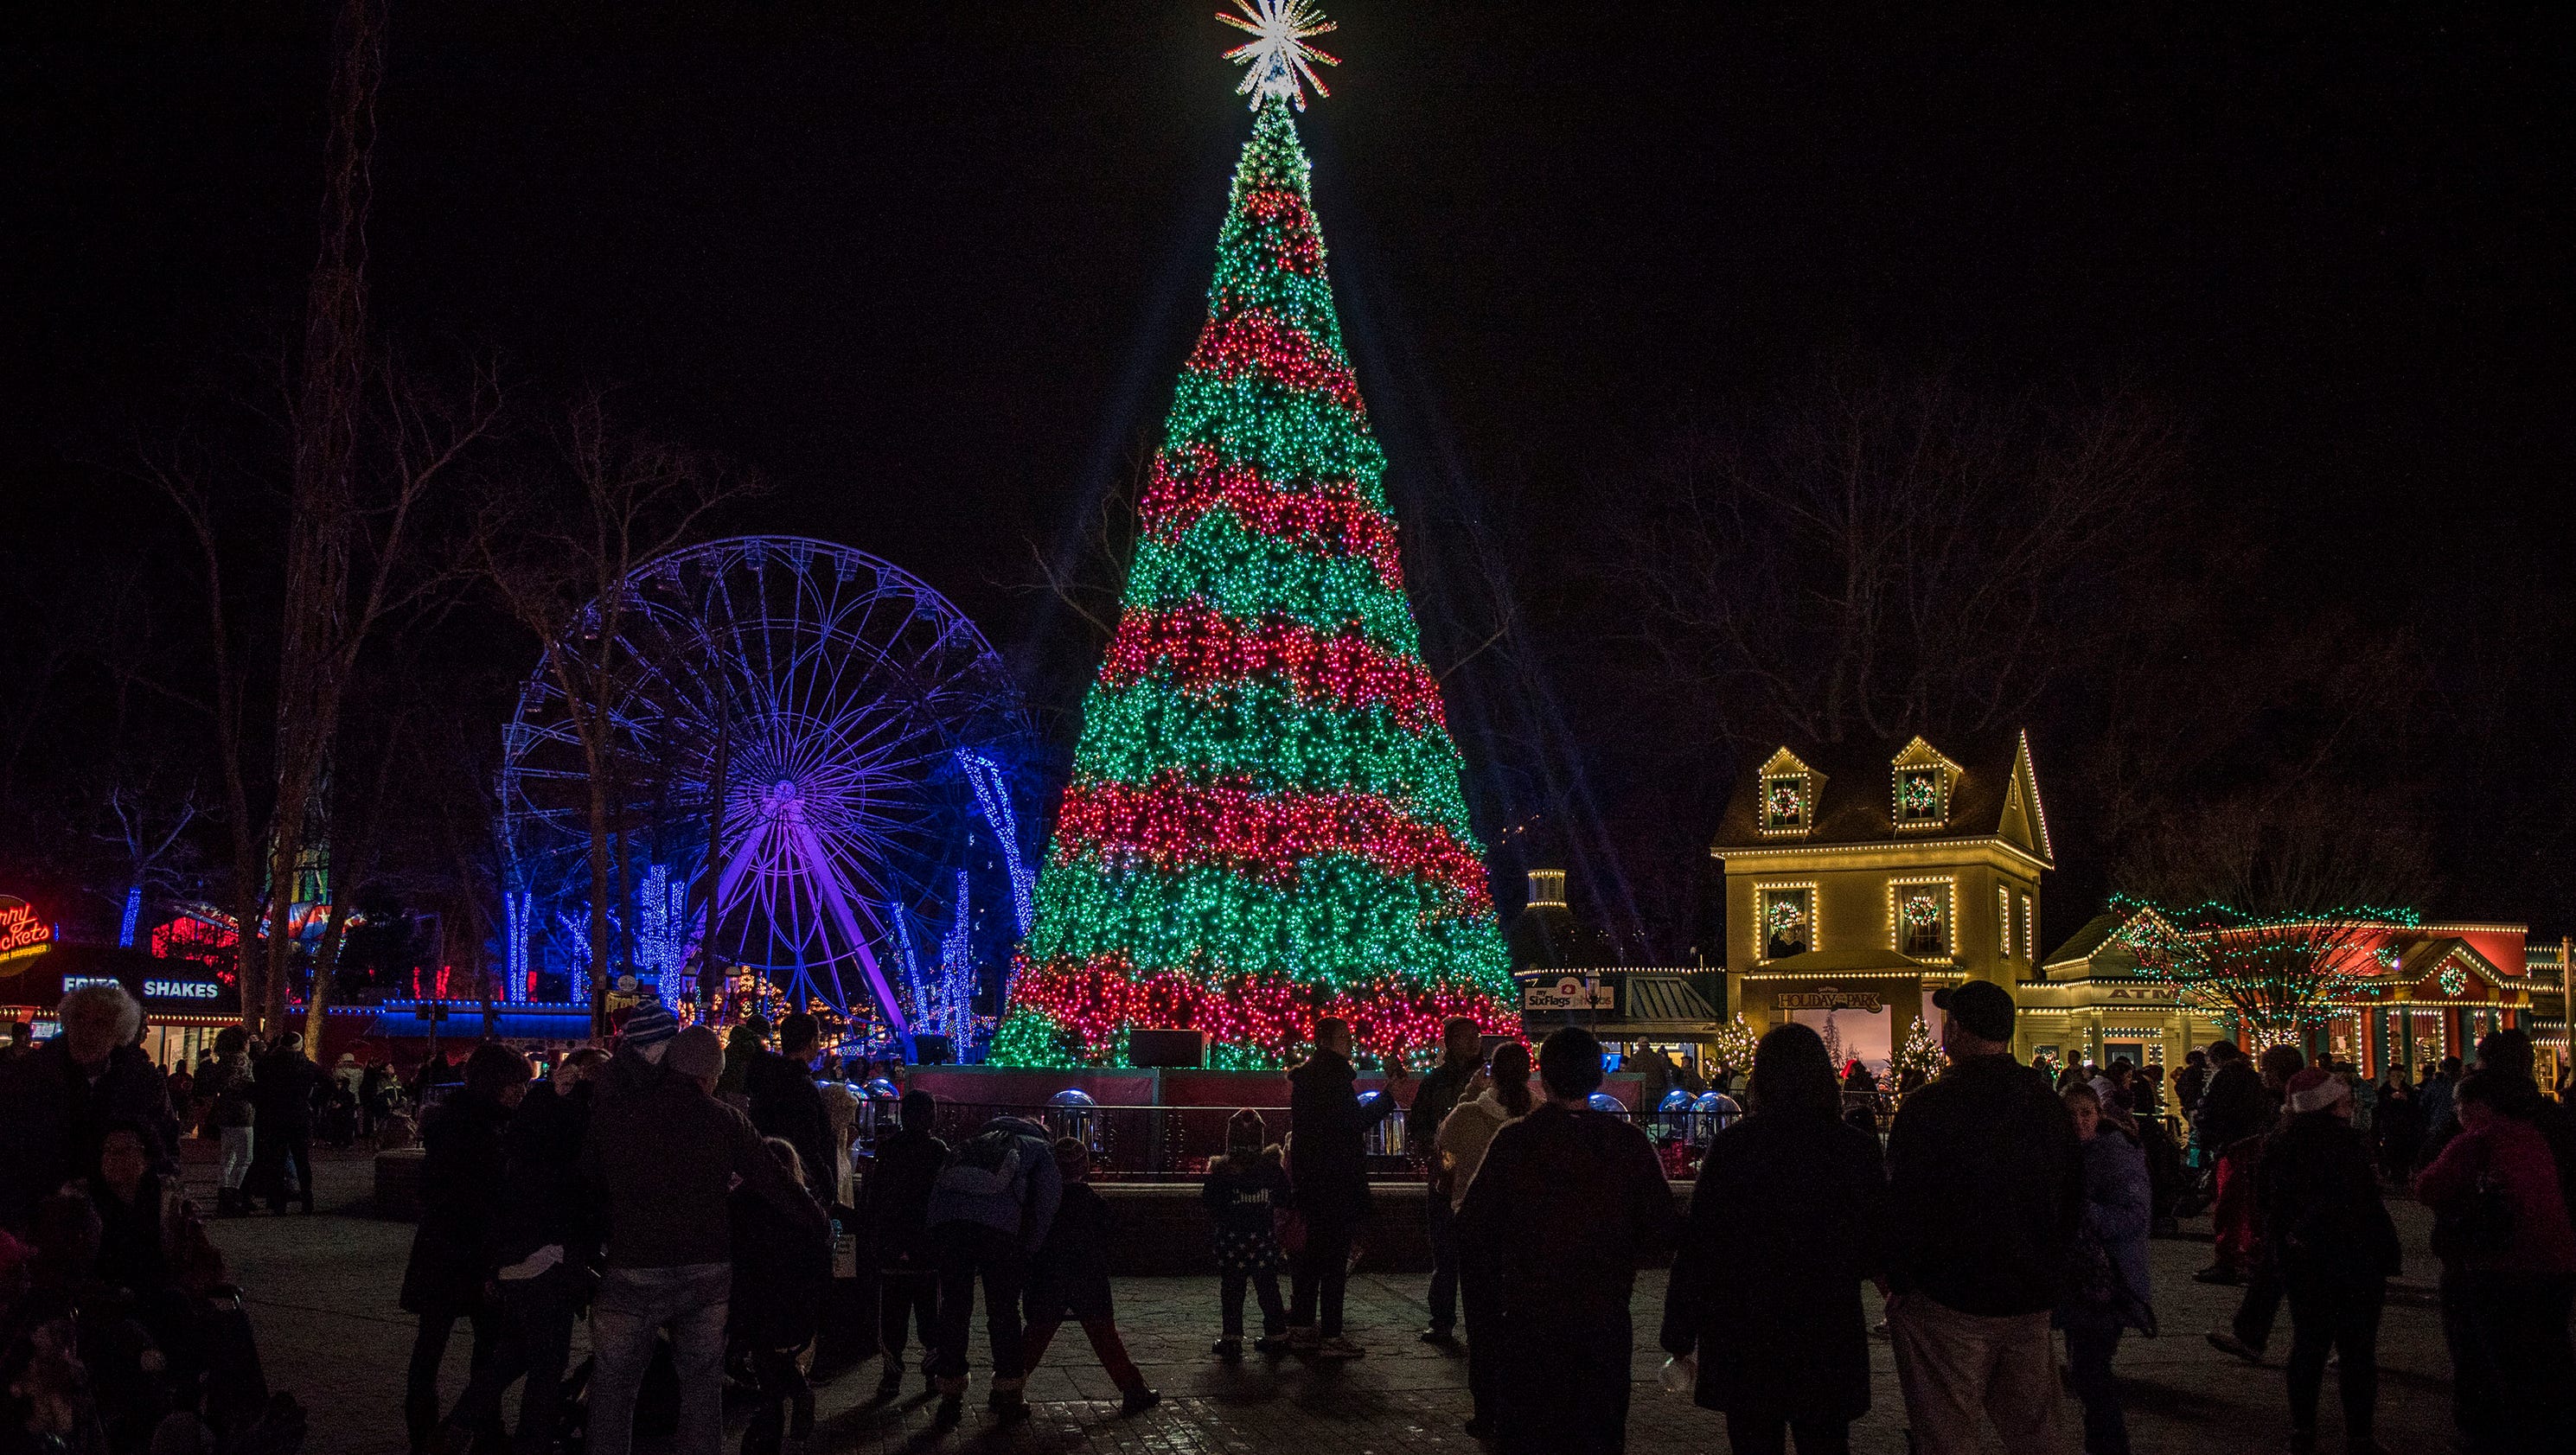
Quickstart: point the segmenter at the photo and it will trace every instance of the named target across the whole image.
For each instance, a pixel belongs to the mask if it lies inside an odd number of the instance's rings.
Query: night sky
[[[1404,502],[1432,490],[1526,546],[1563,526],[1674,424],[1841,356],[2053,387],[2133,386],[2185,420],[2194,489],[2244,520],[2269,553],[2248,610],[2406,625],[2432,659],[2501,608],[2566,622],[2571,449],[2568,38],[2557,26],[2428,7],[2174,7],[1548,6],[1341,0],[1327,45],[1346,61],[1303,123],[1343,312]],[[532,390],[606,381],[662,430],[758,467],[780,487],[733,524],[838,539],[916,569],[1017,650],[1043,651],[1055,624],[1020,583],[1158,422],[1200,314],[1228,170],[1249,124],[1210,4],[748,5],[397,2],[376,167],[371,273],[380,324],[416,355],[496,348]],[[18,561],[114,543],[154,507],[94,464],[187,406],[295,307],[311,256],[329,6],[104,6],[76,21],[13,24],[0,65],[13,249],[0,283],[2,549]],[[2466,834],[2442,907],[2564,929],[2564,836],[2544,860],[2485,863]],[[2563,655],[2436,676],[2429,691],[2561,702]],[[1546,611],[1528,625],[1576,698],[1584,636],[1610,629],[1596,611]],[[2554,772],[2564,725],[2485,773]],[[2042,775],[2078,755],[2065,724],[2039,742]]]

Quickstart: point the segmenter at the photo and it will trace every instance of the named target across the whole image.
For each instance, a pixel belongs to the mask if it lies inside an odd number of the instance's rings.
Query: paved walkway
[[[1038,1417],[1017,1432],[992,1428],[980,1413],[981,1369],[966,1426],[945,1438],[932,1431],[917,1377],[893,1407],[865,1408],[877,1377],[872,1363],[846,1373],[822,1390],[816,1452],[928,1452],[942,1445],[1034,1453],[1112,1451],[1178,1455],[1279,1451],[1304,1455],[1479,1454],[1457,1427],[1466,1410],[1462,1360],[1419,1345],[1421,1279],[1369,1277],[1365,1269],[1351,1284],[1349,1322],[1370,1357],[1339,1367],[1253,1358],[1229,1370],[1206,1355],[1216,1324],[1213,1278],[1121,1279],[1117,1303],[1132,1352],[1167,1402],[1147,1416],[1124,1420],[1078,1329],[1065,1329],[1029,1387]],[[250,1300],[272,1380],[308,1404],[316,1455],[404,1455],[399,1403],[412,1323],[393,1306],[412,1229],[364,1215],[367,1163],[325,1161],[320,1182],[321,1215],[224,1219],[214,1230]],[[2140,1451],[2271,1451],[2286,1445],[2286,1404],[2279,1368],[2253,1369],[2210,1349],[2200,1335],[2232,1311],[2235,1291],[2192,1284],[2187,1274],[2207,1260],[2204,1238],[2152,1244],[2162,1339],[2125,1342],[2119,1360],[2135,1443]],[[2409,1203],[2396,1208],[2409,1246],[2409,1280],[2391,1301],[2382,1342],[2381,1440],[2396,1451],[2447,1448],[2448,1369],[2426,1287],[2433,1265],[2423,1243],[2429,1221]],[[1630,1446],[1639,1451],[1725,1451],[1720,1418],[1661,1392],[1654,1381],[1661,1353],[1640,1349]],[[1875,1408],[1855,1429],[1855,1449],[1867,1455],[1903,1455],[1902,1410],[1886,1345],[1874,1345]],[[1648,1340],[1661,1306],[1660,1276],[1642,1279],[1636,1306],[1641,1336]],[[443,1385],[450,1398],[464,1379],[462,1330]],[[2329,1375],[2326,1448],[2340,1448]],[[2287,1350],[2286,1317],[2274,1341],[2275,1356]]]

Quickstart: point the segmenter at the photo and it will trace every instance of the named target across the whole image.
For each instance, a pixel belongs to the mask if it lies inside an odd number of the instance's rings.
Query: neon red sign
[[[37,916],[33,906],[13,897],[0,896],[0,961],[40,953],[48,948],[54,935],[54,927]]]

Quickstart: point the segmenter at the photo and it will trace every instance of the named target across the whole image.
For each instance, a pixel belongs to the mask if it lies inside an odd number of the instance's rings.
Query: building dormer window
[[[1757,771],[1756,827],[1763,837],[1805,837],[1816,825],[1818,795],[1824,779],[1784,748],[1777,750]]]
[[[1962,771],[1918,735],[1892,763],[1893,824],[1899,830],[1937,828],[1948,823],[1951,792]]]
[[[1765,779],[1763,787],[1763,827],[1769,831],[1804,830],[1810,826],[1810,812],[1804,775],[1784,775]]]

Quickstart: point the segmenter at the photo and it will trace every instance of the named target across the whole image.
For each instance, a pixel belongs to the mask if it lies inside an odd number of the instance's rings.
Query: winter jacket
[[[1890,1279],[1896,1293],[1922,1293],[1958,1312],[1997,1317],[2053,1310],[2080,1214],[2084,1183],[2081,1150],[2071,1116],[2042,1075],[2002,1054],[1961,1059],[1908,1098],[1893,1122],[1885,1148],[1893,1201]]]
[[[1515,1119],[1493,1089],[1487,1090],[1474,1100],[1462,1103],[1441,1123],[1434,1158],[1447,1161],[1448,1192],[1453,1208],[1461,1206],[1496,1133]]]
[[[531,1088],[504,1133],[501,1207],[495,1238],[495,1267],[508,1267],[551,1245],[562,1249],[564,1262],[585,1268],[595,1262],[603,1219],[593,1189],[584,1181],[578,1161],[595,1093],[594,1084],[583,1080],[566,1093],[542,1083]]]
[[[203,1295],[226,1280],[224,1261],[207,1236],[195,1206],[187,1197],[180,1178],[147,1173],[132,1204],[122,1204],[103,1179],[95,1176],[64,1188],[88,1197],[101,1219],[101,1240],[95,1270],[100,1281],[127,1289],[144,1302],[173,1287],[192,1295]]]
[[[2193,1116],[2194,1129],[2201,1147],[2213,1157],[2237,1141],[2266,1133],[2276,1108],[2253,1065],[2242,1059],[2233,1059],[2211,1075]]]
[[[1585,1328],[1626,1315],[1638,1263],[1668,1246],[1675,1221],[1672,1197],[1658,1158],[1644,1133],[1621,1117],[1550,1101],[1496,1132],[1457,1218],[1461,1259],[1472,1259],[1491,1275],[1499,1313],[1508,1321],[1568,1319]]]
[[[750,1120],[762,1136],[783,1138],[797,1149],[808,1188],[827,1204],[836,1193],[839,1158],[835,1155],[830,1113],[808,1067],[783,1055],[765,1050],[754,1052],[744,1074]]]
[[[1479,1069],[1478,1063],[1445,1060],[1420,1078],[1404,1114],[1406,1145],[1418,1154],[1429,1153],[1445,1120],[1459,1102],[1467,1085]]]
[[[1697,1402],[1711,1409],[1782,1413],[1793,1419],[1849,1421],[1870,1408],[1869,1351],[1860,1285],[1885,1271],[1887,1199],[1877,1137],[1827,1116],[1783,1113],[1754,1114],[1714,1136],[1703,1162],[1668,1287],[1660,1342],[1669,1353],[1698,1356]]]
[[[165,1080],[138,1047],[119,1047],[110,1053],[94,1078],[71,1060],[67,1042],[59,1035],[31,1052],[0,1062],[0,1229],[23,1234],[36,1205],[72,1180],[95,1171],[98,1149],[108,1127],[123,1122],[143,1128],[154,1171],[174,1170],[172,1147],[177,1125],[169,1110]]]
[[[925,1271],[930,1263],[925,1237],[930,1190],[947,1158],[948,1146],[926,1129],[905,1127],[879,1140],[871,1172],[862,1191],[866,1224],[876,1246],[877,1265],[881,1270],[898,1272]]]
[[[2106,1119],[2094,1138],[2082,1144],[2083,1190],[2080,1219],[2064,1289],[2053,1320],[2055,1327],[2070,1329],[2130,1327],[2151,1335],[2155,1332],[2147,1245],[2152,1216],[2152,1191],[2147,1161],[2142,1147]]]
[[[1230,1155],[1214,1159],[1202,1187],[1202,1199],[1209,1213],[1220,1269],[1246,1272],[1277,1268],[1281,1258],[1276,1236],[1277,1211],[1290,1205],[1291,1191],[1285,1172],[1275,1160],[1260,1154],[1241,1159]]]
[[[949,1222],[974,1222],[1019,1236],[1023,1250],[1034,1251],[1046,1239],[1064,1187],[1042,1127],[1024,1118],[1001,1116],[991,1119],[976,1137],[999,1134],[1012,1138],[1010,1157],[1003,1167],[991,1171],[971,1165],[969,1145],[953,1146],[933,1185],[926,1207],[926,1225],[932,1229]]]
[[[264,1130],[287,1132],[309,1131],[313,1118],[313,1093],[323,1079],[323,1071],[300,1051],[280,1051],[267,1055],[257,1064],[252,1095],[258,1111],[257,1125]]]
[[[1300,1210],[1310,1218],[1339,1218],[1355,1221],[1366,1213],[1370,1204],[1365,1161],[1365,1133],[1399,1107],[1392,1094],[1380,1096],[1365,1106],[1358,1101],[1355,1070],[1346,1058],[1320,1049],[1313,1058],[1289,1072],[1293,1132],[1288,1169]]]
[[[2461,1131],[2415,1179],[2415,1196],[2446,1222],[2461,1219],[2482,1197],[2479,1184],[2484,1180],[2505,1205],[2509,1227],[2499,1243],[2444,1256],[2447,1271],[2476,1273],[2507,1272],[2530,1275],[2576,1275],[2576,1228],[2572,1230],[2548,1140],[2531,1122],[2498,1113],[2484,1128]]]
[[[2255,1207],[2263,1256],[2294,1281],[2375,1284],[2402,1269],[2402,1252],[2361,1135],[2330,1111],[2296,1114],[2268,1138],[2255,1171]]]
[[[741,1111],[709,1096],[695,1081],[622,1051],[612,1062],[595,1101],[579,1158],[584,1178],[604,1200],[608,1225],[606,1265],[610,1268],[657,1268],[729,1262],[731,1237],[729,1193],[735,1180],[792,1216],[804,1191],[790,1180]]]
[[[489,1097],[461,1092],[434,1110],[420,1134],[425,1154],[420,1175],[421,1214],[401,1288],[400,1305],[405,1311],[431,1317],[461,1315],[482,1306],[484,1286],[497,1264],[504,1179],[504,1135],[511,1113]]]
[[[794,1197],[767,1198],[746,1187],[732,1194],[730,1204],[732,1279],[728,1323],[732,1342],[765,1349],[795,1349],[815,1338],[822,1304],[832,1276],[832,1236],[830,1214],[805,1188],[791,1188]]]
[[[1077,1319],[1109,1317],[1112,1309],[1106,1250],[1114,1229],[1111,1209],[1102,1195],[1085,1181],[1066,1182],[1047,1236],[1032,1258],[1026,1293],[1027,1316],[1032,1323],[1060,1322],[1068,1315]]]

